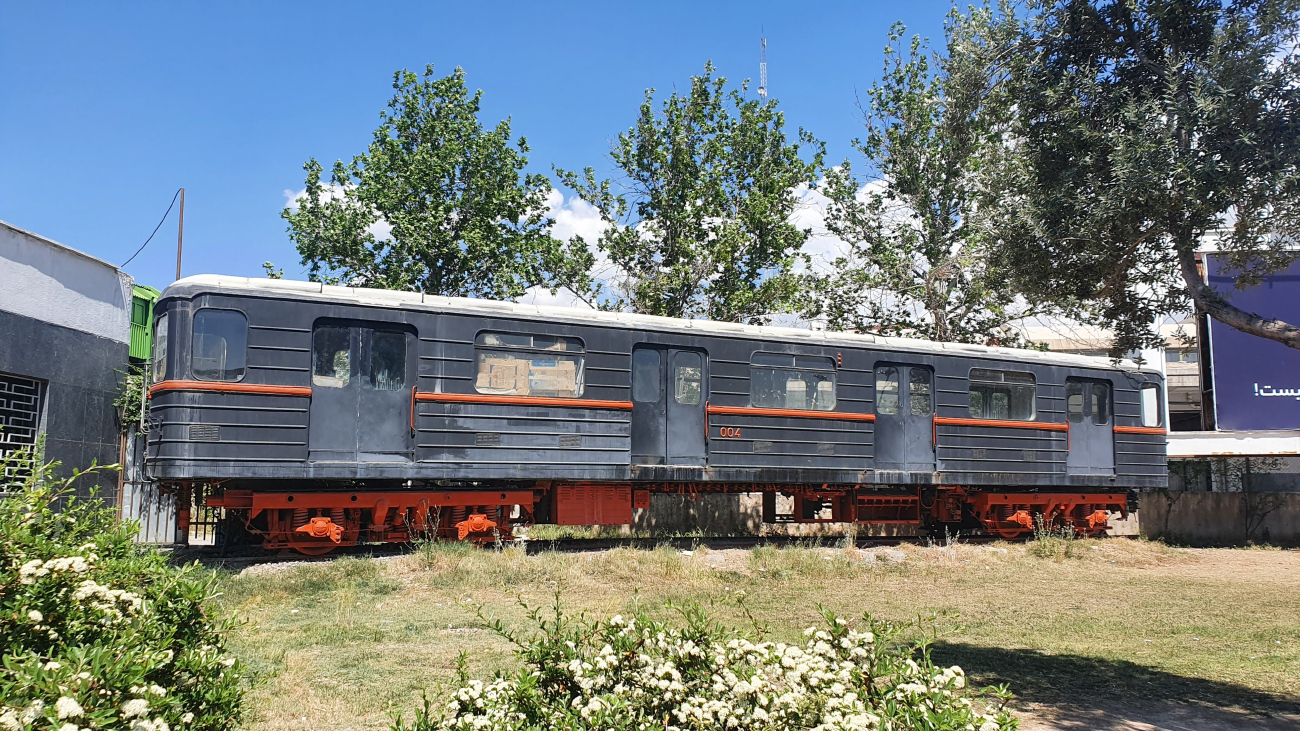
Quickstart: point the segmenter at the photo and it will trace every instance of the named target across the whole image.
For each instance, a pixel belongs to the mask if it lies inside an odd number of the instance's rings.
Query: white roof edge
[[[1169,432],[1167,452],[1170,458],[1188,458],[1242,456],[1277,456],[1300,455],[1300,430],[1250,430],[1252,431]]]
[[[88,254],[84,252],[41,235],[6,222],[0,219],[0,225],[18,233],[25,235],[80,257],[107,267],[120,272],[121,268],[111,263]]]
[[[234,276],[205,274],[186,277],[171,284],[163,293],[163,298],[171,288],[185,285],[299,295],[314,295],[322,299],[393,307],[414,306],[487,313],[507,313],[548,317],[576,322],[614,322],[651,329],[678,331],[700,330],[732,335],[755,335],[801,341],[820,341],[828,344],[871,345],[924,352],[958,351],[985,357],[1013,359],[1063,365],[1075,365],[1097,369],[1160,373],[1159,369],[1124,360],[1117,365],[1107,358],[1055,352],[955,343],[938,343],[924,340],[832,331],[818,331],[776,326],[762,326],[703,320],[685,320],[658,316],[570,307],[524,304],[467,298],[459,298],[402,291],[322,285],[314,282],[278,279],[256,279]]]

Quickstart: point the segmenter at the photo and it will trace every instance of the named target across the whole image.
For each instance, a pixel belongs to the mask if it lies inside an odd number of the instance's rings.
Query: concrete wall
[[[1170,491],[1166,493],[1142,493],[1139,504],[1139,522],[1142,534],[1150,538],[1159,538],[1198,545],[1242,545],[1250,542],[1300,546],[1300,493],[1270,492],[1210,492]]]
[[[0,372],[41,380],[47,383],[41,423],[46,442],[45,460],[62,462],[64,474],[92,463],[109,464],[119,461],[120,435],[113,405],[128,358],[132,280],[113,266],[0,221]],[[104,473],[96,481],[104,497],[116,499],[117,475]],[[80,485],[82,493],[92,485]]]
[[[0,310],[112,340],[129,343],[132,279],[113,265],[0,221]]]

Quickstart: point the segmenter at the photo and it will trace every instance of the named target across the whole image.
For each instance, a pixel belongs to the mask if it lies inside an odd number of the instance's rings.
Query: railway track
[[[604,551],[620,548],[650,550],[665,546],[684,551],[692,551],[702,548],[715,550],[730,549],[749,549],[760,546],[786,547],[793,546],[830,548],[844,546],[844,537],[755,536],[751,537],[686,537],[530,540],[505,542],[502,546],[522,545],[530,555],[552,551],[574,553]],[[342,547],[324,556],[306,556],[290,550],[273,551],[245,550],[238,553],[223,553],[223,549],[211,547],[193,547],[172,550],[173,561],[188,563],[194,561],[212,568],[238,569],[257,564],[294,562],[299,563],[325,562],[344,557],[394,556],[414,552],[411,544],[376,544]],[[854,540],[856,547],[864,549],[895,546],[904,544],[921,545],[931,539],[912,536],[866,537]],[[983,544],[1001,540],[993,536],[962,536],[959,541],[970,544]],[[494,550],[494,544],[487,544],[484,550]]]

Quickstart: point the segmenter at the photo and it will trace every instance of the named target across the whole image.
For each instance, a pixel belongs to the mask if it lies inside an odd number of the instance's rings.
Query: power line
[[[174,206],[176,201],[180,194],[181,190],[179,187],[177,191],[174,195],[173,199],[167,210],[157,226],[145,242],[127,261],[122,264],[119,268],[123,268],[141,253],[161,227]]]

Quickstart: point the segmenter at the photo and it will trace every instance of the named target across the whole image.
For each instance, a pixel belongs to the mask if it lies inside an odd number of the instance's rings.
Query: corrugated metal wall
[[[176,533],[176,494],[162,494],[157,484],[144,477],[145,438],[133,428],[126,438],[126,446],[123,452],[122,484],[119,494],[120,518],[138,522],[140,529],[136,539],[140,543],[170,545],[175,543]]]

